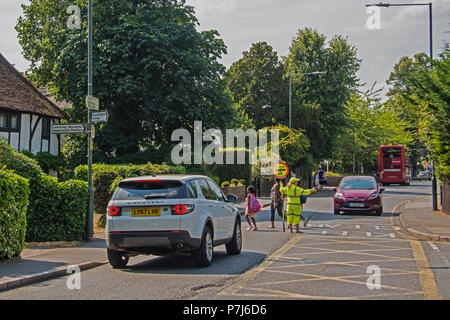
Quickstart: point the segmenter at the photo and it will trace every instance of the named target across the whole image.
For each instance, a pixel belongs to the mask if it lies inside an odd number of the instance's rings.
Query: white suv
[[[227,199],[221,190],[210,178],[203,176],[173,176],[164,176],[141,177],[126,179],[120,182],[108,205],[106,231],[108,260],[115,269],[125,267],[128,262],[129,257],[142,254],[162,255],[179,252],[191,252],[195,262],[199,266],[208,266],[212,263],[214,246],[225,244],[228,254],[235,255],[240,253],[242,245],[241,222],[239,211],[232,203],[236,201],[236,197],[230,194]]]

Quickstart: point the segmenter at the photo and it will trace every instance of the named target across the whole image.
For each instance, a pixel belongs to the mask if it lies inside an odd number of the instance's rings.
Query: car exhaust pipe
[[[184,247],[184,244],[181,242],[180,242],[176,244],[177,249],[180,249]]]

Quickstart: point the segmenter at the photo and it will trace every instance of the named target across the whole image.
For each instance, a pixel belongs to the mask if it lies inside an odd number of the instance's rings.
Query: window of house
[[[7,113],[5,112],[0,111],[0,129],[7,129],[8,127],[7,120],[8,116],[7,118]]]
[[[0,131],[19,131],[20,129],[20,114],[12,112],[4,111],[0,111]]]
[[[49,139],[50,137],[50,126],[51,122],[49,118],[42,118],[42,139]]]

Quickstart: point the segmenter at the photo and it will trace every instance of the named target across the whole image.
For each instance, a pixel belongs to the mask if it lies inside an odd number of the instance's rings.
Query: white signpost
[[[91,96],[86,96],[86,105],[88,109],[93,110],[99,110],[99,99]]]
[[[52,134],[83,134],[87,132],[87,124],[53,124],[51,127]]]
[[[91,115],[91,122],[107,122],[109,115],[108,111],[105,110],[105,111],[92,112]]]

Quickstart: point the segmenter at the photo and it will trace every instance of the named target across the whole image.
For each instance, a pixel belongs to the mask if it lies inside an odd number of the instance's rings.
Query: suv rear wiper
[[[163,198],[167,198],[167,196],[163,195],[145,195],[144,198],[147,199],[152,199]]]

